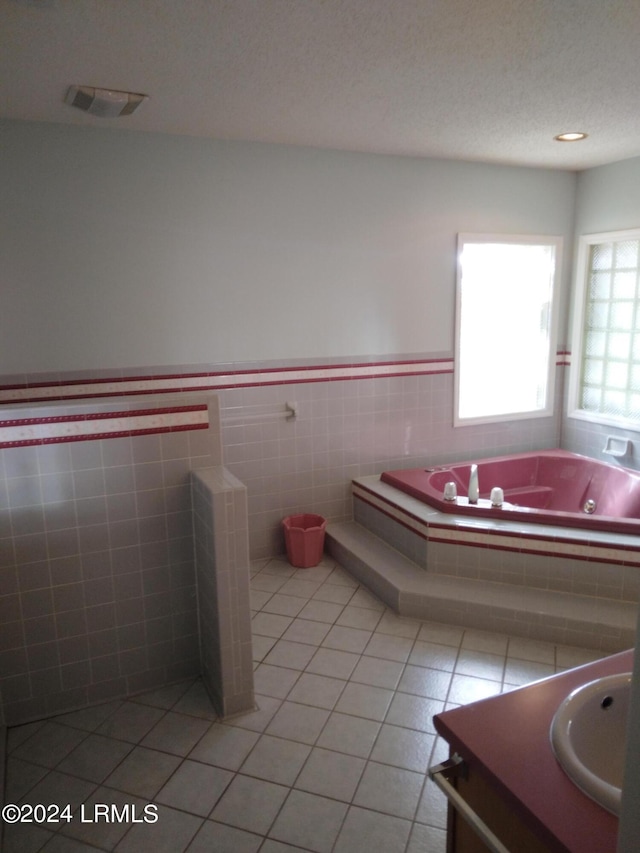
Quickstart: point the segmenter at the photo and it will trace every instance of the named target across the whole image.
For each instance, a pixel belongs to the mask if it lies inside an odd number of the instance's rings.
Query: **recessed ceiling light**
[[[579,141],[587,138],[587,134],[583,132],[566,132],[558,135],[553,138],[557,141],[566,142],[570,142]]]

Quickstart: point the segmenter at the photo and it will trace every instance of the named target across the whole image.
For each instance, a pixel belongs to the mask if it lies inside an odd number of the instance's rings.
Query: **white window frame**
[[[571,365],[569,375],[568,402],[568,417],[600,424],[640,431],[640,424],[637,419],[626,417],[617,417],[603,413],[581,408],[583,365],[584,357],[583,352],[585,336],[585,316],[587,304],[589,269],[591,247],[595,245],[633,240],[640,240],[640,227],[623,230],[582,235],[579,239],[578,246],[571,324]],[[640,302],[640,295],[635,302]],[[640,304],[636,310],[640,311]]]
[[[563,242],[561,236],[537,235],[517,235],[460,233],[458,237],[455,336],[454,407],[453,423],[455,427],[553,416],[557,351],[557,324],[562,268],[562,252]],[[463,368],[461,351],[463,283],[462,252],[466,244],[491,244],[513,246],[539,246],[552,247],[554,251],[554,266],[551,284],[552,292],[549,302],[548,341],[543,368],[545,372],[544,401],[540,407],[523,409],[505,410],[481,416],[464,416],[460,414],[461,375]],[[504,350],[502,336],[499,331],[492,335],[483,334],[483,329],[479,328],[476,352],[489,355],[490,362],[487,366],[487,377],[493,369],[498,376],[501,359],[513,359],[519,355]],[[513,322],[513,317],[505,317],[506,323]]]

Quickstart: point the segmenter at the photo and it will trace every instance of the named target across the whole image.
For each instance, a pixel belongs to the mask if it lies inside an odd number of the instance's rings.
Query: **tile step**
[[[638,606],[631,603],[582,595],[432,573],[418,566],[357,522],[344,522],[327,525],[325,549],[360,582],[400,615],[421,619],[452,622],[468,627],[507,631],[517,635],[577,644],[584,641],[587,633],[601,639],[594,647],[616,652],[633,644]]]

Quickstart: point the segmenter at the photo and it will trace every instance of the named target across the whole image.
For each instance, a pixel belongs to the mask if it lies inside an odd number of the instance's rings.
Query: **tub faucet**
[[[468,490],[468,499],[470,504],[477,504],[479,492],[478,473],[478,468],[477,464],[472,464],[471,466]]]

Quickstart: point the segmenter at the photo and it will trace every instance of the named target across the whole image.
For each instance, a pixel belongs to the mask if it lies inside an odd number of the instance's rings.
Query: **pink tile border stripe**
[[[263,368],[223,372],[211,372],[104,378],[84,380],[74,379],[48,383],[44,382],[6,385],[0,385],[0,403],[28,403],[102,397],[199,391],[215,391],[225,389],[299,383],[437,374],[453,372],[453,358],[406,361],[295,367]]]
[[[0,449],[109,438],[200,429],[207,429],[209,425],[207,404],[199,404],[189,406],[132,410],[20,419],[0,420]]]
[[[454,359],[448,356],[440,358],[427,358],[395,361],[355,362],[313,366],[271,367],[225,371],[210,371],[86,379],[66,379],[0,385],[0,404],[47,402],[107,397],[217,390],[274,385],[424,375],[451,374],[454,370]],[[557,366],[568,366],[571,354],[562,350],[557,353]]]

